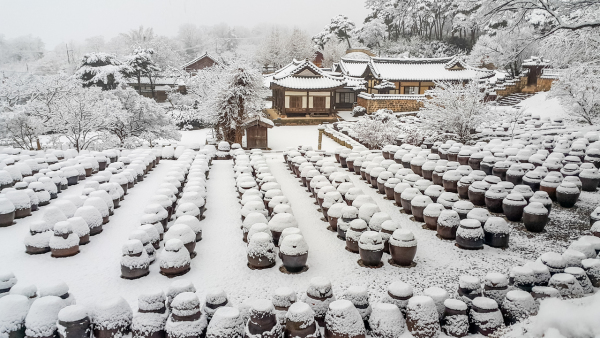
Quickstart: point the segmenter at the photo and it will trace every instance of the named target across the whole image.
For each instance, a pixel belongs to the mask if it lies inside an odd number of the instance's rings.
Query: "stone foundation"
[[[395,112],[405,112],[418,111],[422,106],[423,108],[423,103],[417,100],[406,99],[366,99],[359,96],[357,99],[357,104],[361,106],[366,108],[368,114],[375,112],[380,109],[389,109]]]

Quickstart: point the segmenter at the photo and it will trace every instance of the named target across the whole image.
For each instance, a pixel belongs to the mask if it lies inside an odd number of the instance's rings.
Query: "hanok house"
[[[329,72],[319,68],[314,64],[307,60],[299,61],[295,60],[269,76],[265,79],[272,91],[273,107],[281,116],[305,116],[309,117],[320,116],[334,116],[337,111],[335,105],[336,91],[345,87],[347,82],[342,74]]]
[[[206,52],[205,53],[195,58],[182,66],[182,69],[189,73],[195,74],[200,70],[217,65],[221,65],[221,63],[215,58],[210,55]]]
[[[168,93],[175,89],[181,92],[185,92],[185,85],[181,81],[181,80],[175,77],[159,77],[153,78],[152,85],[147,77],[141,77],[139,85],[137,79],[133,78],[127,79],[127,84],[132,87],[142,95],[146,97],[152,98],[154,93],[154,99],[158,102],[165,102],[168,97]]]
[[[366,58],[356,59],[346,58],[342,58],[342,61],[333,65],[332,69],[334,72],[338,72],[344,75],[346,80],[346,86],[343,88],[336,91],[335,104],[337,109],[344,109],[351,110],[357,101],[358,94],[363,91],[366,91],[366,83],[363,77],[363,75],[369,64],[369,57],[365,53]],[[351,54],[357,54],[355,52]]]
[[[357,95],[357,104],[366,108],[368,114],[381,109],[390,109],[396,112],[418,111],[422,104],[422,100],[426,99],[425,92],[435,86],[434,81],[466,82],[490,77],[494,75],[493,71],[471,67],[456,57],[434,58],[390,58],[372,57],[368,60],[356,60],[342,58],[338,66],[344,75],[357,76],[358,70],[365,68],[360,77],[366,80],[366,91]]]
[[[274,125],[272,121],[266,118],[260,116],[256,116],[249,119],[243,123],[241,127],[245,130],[246,138],[246,149],[268,149],[268,129],[273,128]]]

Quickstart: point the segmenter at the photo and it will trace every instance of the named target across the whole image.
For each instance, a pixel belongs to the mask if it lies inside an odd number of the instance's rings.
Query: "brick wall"
[[[390,109],[395,112],[404,112],[417,111],[423,106],[422,102],[415,100],[386,100],[376,99],[372,100],[359,97],[357,99],[357,104],[366,108],[368,114],[375,112],[380,109]]]

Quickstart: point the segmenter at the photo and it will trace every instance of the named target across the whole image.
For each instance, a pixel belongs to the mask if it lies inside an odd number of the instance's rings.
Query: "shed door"
[[[254,148],[261,148],[266,149],[268,144],[267,135],[267,127],[254,126],[247,129],[247,148],[251,149]]]

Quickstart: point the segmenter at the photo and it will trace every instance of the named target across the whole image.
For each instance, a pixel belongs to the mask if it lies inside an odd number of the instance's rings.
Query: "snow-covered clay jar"
[[[101,338],[107,338],[120,337],[129,333],[131,328],[133,313],[127,301],[121,297],[114,297],[105,299],[97,303],[93,311],[92,320],[94,337]]]
[[[313,338],[319,338],[320,336],[319,327],[315,320],[314,316],[315,314],[308,304],[301,302],[298,302],[291,304],[285,316],[285,336],[288,337]]]
[[[590,294],[594,292],[593,285],[592,285],[590,280],[586,273],[582,268],[578,267],[569,267],[565,269],[565,273],[569,274],[574,276],[575,278],[579,283],[582,289],[584,294]]]
[[[520,290],[513,290],[508,292],[502,306],[504,320],[507,325],[513,325],[533,315],[537,315],[537,306],[535,301],[530,293]]]
[[[24,191],[14,190],[15,191],[10,191],[5,194],[7,198],[13,205],[15,209],[14,212],[14,218],[17,219],[26,217],[31,215],[31,200],[28,194]]]
[[[0,336],[11,338],[20,338],[25,337],[25,321],[30,305],[28,298],[22,295],[8,295],[4,297],[0,293],[0,319]]]
[[[133,239],[126,241],[122,248],[121,267],[121,278],[128,279],[136,279],[148,275],[149,271],[150,260],[146,251],[141,241],[137,239]]]
[[[552,287],[558,290],[562,298],[577,298],[582,297],[584,293],[583,289],[580,284],[577,280],[572,274],[566,273],[557,273],[552,276],[549,281],[548,286]]]
[[[249,238],[249,242],[247,248],[247,252],[248,266],[254,269],[262,269],[274,266],[276,254],[275,253],[275,246],[271,237],[269,234],[262,232],[257,232]]]
[[[299,272],[305,267],[308,256],[308,246],[302,235],[297,234],[286,235],[281,242],[280,247],[280,256],[284,266],[288,272]]]
[[[51,237],[49,241],[49,246],[51,250],[51,256],[56,258],[67,257],[73,256],[79,253],[79,244],[80,240],[78,235],[73,232],[70,223],[66,221],[59,221],[54,226],[54,236]]]
[[[495,300],[497,304],[501,305],[508,291],[509,281],[508,277],[501,273],[490,272],[485,276],[484,281],[483,296]]]
[[[361,234],[366,231],[368,227],[366,221],[362,219],[358,218],[350,222],[349,229],[345,232],[346,246],[346,250],[355,253],[359,253],[359,248],[358,243],[360,239]]]
[[[196,234],[191,227],[184,223],[174,223],[164,235],[165,243],[171,239],[179,239],[183,244],[188,251],[191,258],[194,258],[196,255],[195,251],[196,243]]]
[[[249,313],[250,317],[245,327],[245,337],[264,338],[277,338],[283,335],[283,329],[277,319],[274,307],[270,300],[260,299],[252,302]]]
[[[165,328],[167,338],[185,338],[200,337],[207,326],[207,321],[206,316],[202,314],[200,307],[200,302],[196,294],[191,292],[183,292],[175,297],[171,303],[172,311],[166,323]]]
[[[473,300],[470,313],[469,311],[471,324],[476,332],[484,336],[490,336],[500,329],[504,327],[504,323],[503,316],[495,300],[485,297],[478,297]]]
[[[459,278],[459,286],[457,292],[460,300],[461,300],[470,306],[473,299],[483,296],[482,295],[481,281],[477,277],[466,275],[461,275]]]
[[[315,313],[314,317],[321,327],[325,322],[325,317],[330,303],[336,300],[332,291],[332,287],[330,281],[323,277],[315,277],[310,280],[309,288],[307,288],[306,295],[303,299],[304,302],[308,304]]]
[[[202,238],[202,226],[200,222],[196,217],[188,215],[184,215],[179,217],[178,217],[174,223],[174,225],[179,224],[184,224],[188,226],[195,234],[195,242],[199,242]]]
[[[40,297],[33,302],[25,319],[25,337],[46,338],[57,337],[57,323],[59,311],[67,305],[61,297],[53,296],[48,296],[44,297]]]
[[[410,203],[411,205],[411,213],[413,214],[415,221],[419,222],[423,222],[424,220],[424,211],[428,205],[432,204],[433,203],[432,199],[428,196],[424,195],[417,195],[412,199]]]
[[[465,219],[460,221],[460,225],[456,233],[456,244],[459,248],[473,250],[482,249],[484,242],[484,232],[479,221],[471,219]]]
[[[439,215],[437,221],[437,233],[440,238],[448,240],[454,240],[461,221],[459,215],[456,211],[452,210],[442,210]]]
[[[182,275],[186,273],[190,270],[190,266],[191,260],[189,252],[185,247],[182,241],[177,238],[166,240],[164,249],[161,252],[159,256],[160,273],[168,277],[173,277]]]
[[[372,307],[372,312],[368,319],[368,323],[371,330],[370,336],[376,338],[399,338],[405,331],[405,321],[403,315],[396,305],[385,303],[375,303]]]
[[[366,334],[365,326],[359,312],[349,300],[336,300],[329,305],[325,319],[325,338],[364,338]]]
[[[360,257],[361,257],[362,264],[368,267],[377,267],[381,262],[381,258],[384,251],[384,247],[383,240],[379,232],[373,231],[366,231],[361,234],[358,243]]]
[[[556,199],[563,208],[570,208],[574,206],[578,199],[580,194],[580,190],[574,183],[566,182],[562,182],[556,189]]]
[[[468,334],[469,324],[469,319],[467,313],[467,305],[462,301],[454,299],[446,299],[444,302],[444,309],[445,307],[442,323],[442,329],[445,334],[451,337],[463,337]]]
[[[152,289],[138,296],[138,311],[134,314],[131,327],[133,337],[144,338],[165,338],[165,331],[164,329],[168,314],[167,314],[165,305],[166,297],[164,293],[161,289]]]
[[[401,205],[406,214],[412,214],[411,203],[412,199],[416,197],[417,195],[421,195],[421,192],[416,188],[407,188],[401,193],[400,198]]]
[[[82,338],[89,337],[91,333],[91,322],[88,311],[85,307],[78,305],[70,305],[60,310],[58,314],[58,320],[57,325],[60,338]]]
[[[523,222],[526,229],[531,232],[542,232],[544,229],[549,219],[549,211],[542,203],[536,202],[532,202],[524,208],[523,213]]]
[[[389,241],[390,253],[392,257],[393,263],[402,266],[411,266],[412,263],[417,251],[417,242],[413,234],[410,230],[404,229],[396,229],[392,235]]]
[[[97,235],[103,231],[103,219],[102,215],[98,209],[90,204],[85,206],[79,207],[75,213],[75,217],[81,217],[85,220],[87,224],[90,229],[90,236]]]
[[[483,226],[484,243],[492,247],[503,248],[508,247],[509,243],[509,236],[510,230],[508,225],[504,218],[500,217],[489,217]],[[474,222],[473,225],[474,228]]]
[[[8,295],[11,290],[12,287],[17,283],[17,279],[14,274],[10,271],[0,271],[0,298],[4,297],[4,296]]]
[[[468,191],[468,198],[470,202],[477,206],[485,206],[485,195],[487,191],[490,187],[490,183],[483,181],[475,181],[469,186]]]
[[[510,193],[503,199],[502,204],[503,213],[504,213],[509,221],[515,222],[519,222],[521,219],[523,214],[523,210],[527,204],[527,202],[521,194],[517,193]]]
[[[439,336],[441,327],[440,329],[439,317],[435,303],[431,297],[425,296],[415,296],[410,299],[407,306],[407,310],[406,321],[408,329],[415,338],[434,338]]]
[[[579,175],[579,179],[581,180],[582,186],[582,191],[596,191],[600,182],[600,174],[596,168],[592,169],[583,169]]]
[[[234,307],[219,307],[214,314],[208,325],[206,333],[206,338],[244,338],[244,323],[239,309]]]
[[[8,199],[3,197],[0,197],[0,227],[5,227],[13,225],[13,223],[15,216],[15,207],[12,202]]]
[[[501,185],[496,184],[491,186],[485,193],[485,204],[487,208],[490,212],[497,213],[503,213],[503,199],[509,194],[505,190]]]
[[[297,222],[295,216],[291,214],[285,213],[280,213],[282,214],[277,214],[272,217],[269,221],[268,225],[273,237],[273,241],[276,246],[279,244],[279,239],[283,230],[287,228],[294,227],[298,227]]]

